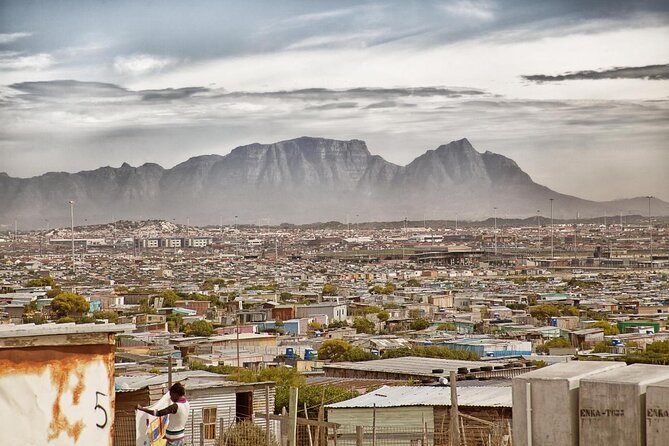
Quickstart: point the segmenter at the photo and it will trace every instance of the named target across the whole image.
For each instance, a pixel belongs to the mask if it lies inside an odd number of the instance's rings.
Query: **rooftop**
[[[415,386],[384,386],[377,390],[346,401],[324,406],[329,409],[346,408],[396,407],[417,406],[450,406],[450,387],[446,386],[435,387]],[[457,387],[458,406],[483,407],[512,407],[512,391],[510,386],[500,387]]]
[[[415,357],[402,357],[398,358],[383,359],[359,362],[343,362],[324,365],[324,368],[336,368],[375,372],[382,372],[412,375],[420,375],[434,377],[448,376],[450,371],[457,372],[459,368],[465,368],[469,369],[478,368],[485,366],[494,366],[504,367],[505,363],[501,362],[481,361],[470,361],[430,358]],[[434,374],[434,370],[442,370]]]
[[[40,325],[32,324],[0,324],[0,338],[7,338],[37,336],[45,336],[49,335],[99,333],[119,333],[132,330],[136,327],[131,324],[125,324],[121,325],[113,324],[96,324],[92,323],[88,324],[63,323],[61,324],[49,323]]]

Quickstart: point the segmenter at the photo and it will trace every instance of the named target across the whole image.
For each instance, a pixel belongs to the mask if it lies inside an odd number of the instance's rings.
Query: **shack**
[[[63,446],[82,445],[111,445],[114,420],[114,353],[116,333],[133,330],[134,326],[121,326],[113,324],[26,324],[22,325],[0,325],[0,429],[11,444]]]
[[[191,411],[186,429],[186,438],[198,444],[201,435],[205,445],[214,445],[216,439],[220,437],[221,429],[226,429],[235,423],[245,420],[251,420],[260,426],[266,426],[264,418],[257,417],[256,413],[265,413],[267,407],[273,413],[275,396],[275,382],[242,383],[233,381],[226,381],[224,375],[203,371],[186,371],[172,374],[172,382],[182,382],[186,389],[186,397],[190,404]],[[113,446],[135,446],[135,408],[137,404],[147,406],[156,403],[168,390],[168,375],[149,375],[116,377],[116,412],[117,420]],[[203,423],[202,432],[199,423]]]
[[[391,439],[393,445],[411,445],[422,439],[422,444],[437,445],[449,445],[451,393],[450,386],[383,386],[377,390],[343,402],[326,405],[328,422],[340,424],[337,444],[355,445],[356,426],[361,426],[368,434],[373,425],[379,444]],[[512,388],[508,386],[457,386],[458,410],[464,423],[460,428],[466,437],[468,446],[480,445],[483,437],[488,438],[487,431],[491,429],[500,428],[510,435],[510,423],[512,411]]]

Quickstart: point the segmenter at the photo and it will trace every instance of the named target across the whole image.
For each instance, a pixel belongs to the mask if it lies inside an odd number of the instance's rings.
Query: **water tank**
[[[286,358],[291,359],[295,358],[294,357],[294,349],[290,347],[288,348],[286,348],[286,352],[285,354]]]
[[[625,367],[625,363],[617,362],[572,361],[565,363],[559,363],[513,377],[512,384],[513,406],[512,404],[513,446],[527,446],[531,444],[535,446],[579,446],[579,422],[578,411],[579,389],[581,379],[618,368]]]
[[[646,437],[646,395],[647,385],[669,379],[669,367],[659,365],[639,364],[634,364],[629,366],[612,370],[581,380],[580,389],[579,412],[580,419],[579,428],[580,445],[587,445],[625,446],[634,445],[645,445]]]
[[[646,396],[646,442],[647,446],[665,446],[669,437],[669,380],[665,380],[655,384],[648,385]]]
[[[305,349],[304,354],[304,359],[307,360],[312,360],[314,355],[313,354],[313,349]]]

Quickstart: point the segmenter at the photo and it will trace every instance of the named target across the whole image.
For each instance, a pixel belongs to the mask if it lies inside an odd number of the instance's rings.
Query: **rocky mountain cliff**
[[[0,173],[0,222],[8,224],[18,218],[22,227],[42,227],[46,218],[52,226],[69,222],[69,200],[75,200],[77,219],[93,223],[122,218],[129,219],[161,218],[182,220],[189,216],[193,224],[218,223],[221,216],[228,223],[238,214],[240,222],[253,222],[269,218],[272,223],[341,220],[399,220],[405,217],[414,218],[485,218],[497,207],[497,215],[507,217],[524,217],[535,215],[538,210],[547,217],[550,198],[554,198],[554,217],[572,218],[578,213],[583,217],[647,212],[647,199],[640,198],[600,203],[560,194],[536,183],[511,159],[488,151],[480,154],[465,138],[426,152],[406,166],[398,166],[370,153],[363,140],[342,141],[318,138],[304,137],[272,144],[254,144],[238,147],[225,156],[211,155],[194,157],[170,169],[149,163],[134,168],[125,163],[119,168],[106,167],[77,173],[54,172],[28,179],[14,178]],[[655,214],[669,215],[669,204],[655,200]]]

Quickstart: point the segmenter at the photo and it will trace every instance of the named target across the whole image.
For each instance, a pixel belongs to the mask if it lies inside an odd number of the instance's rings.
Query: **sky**
[[[403,166],[427,150],[466,137],[480,153],[488,150],[510,157],[537,182],[563,193],[599,200],[651,195],[669,201],[669,1],[583,0],[551,1],[522,0],[384,1],[121,1],[0,1],[0,172],[24,178],[48,172],[90,170],[102,166],[154,162],[168,168],[196,155],[229,153],[234,147],[255,142],[268,143],[304,136],[365,140],[370,151]]]

